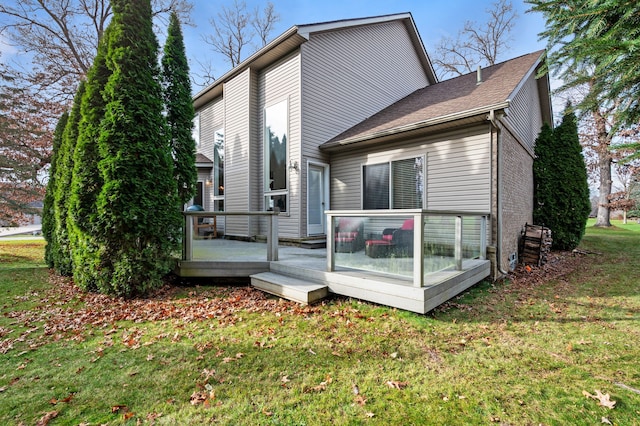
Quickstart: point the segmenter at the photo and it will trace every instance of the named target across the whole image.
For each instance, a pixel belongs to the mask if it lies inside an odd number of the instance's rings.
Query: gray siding
[[[310,41],[301,46],[302,138],[300,165],[300,194],[307,194],[307,173],[306,164],[308,160],[329,164],[329,157],[318,150],[318,146],[416,90],[428,85],[427,77],[419,61],[404,24],[398,21],[311,35]],[[306,235],[307,212],[306,201],[303,197],[300,206],[301,235]],[[360,208],[358,200],[351,199],[346,201],[356,208]]]
[[[224,126],[224,102],[221,97],[208,104],[198,111],[200,115],[200,144],[196,147],[196,151],[204,155],[213,161],[214,155],[213,151],[214,141],[214,131]],[[212,201],[213,193],[213,186],[203,185],[204,197],[203,203],[206,210],[213,210],[213,205]],[[198,180],[204,182],[208,179],[212,179],[212,169],[198,169]]]
[[[312,34],[309,42],[302,45],[302,87],[303,101],[302,120],[304,135],[303,156],[319,157],[318,146],[384,108],[418,89],[428,85],[427,78],[410,41],[406,28],[400,21],[386,23],[346,29],[341,31]]]
[[[373,149],[366,152],[335,154],[332,160],[331,179],[332,209],[336,210],[361,209],[362,186],[361,177],[363,164],[373,164],[424,155],[426,156],[426,208],[432,210],[450,210],[484,212],[490,212],[491,202],[491,146],[488,126],[479,126],[472,129],[396,145],[391,149]]]
[[[300,80],[300,52],[296,52],[261,72],[258,78],[257,127],[259,135],[256,139],[253,150],[259,155],[260,160],[256,162],[259,179],[258,192],[261,209],[264,209],[264,138],[264,108],[287,99],[288,109],[288,161],[296,161],[301,168],[301,115],[300,111],[301,103]],[[287,169],[289,197],[288,213],[279,216],[279,236],[285,238],[299,238],[301,234],[301,200],[300,183],[301,173]]]
[[[231,211],[240,212],[249,210],[249,185],[251,172],[250,167],[250,146],[249,142],[251,123],[249,103],[250,95],[250,80],[251,69],[247,70],[224,85],[225,123],[225,211]],[[248,219],[243,217],[229,217],[226,221],[225,234],[229,235],[248,236],[249,232],[248,225]]]
[[[512,100],[509,110],[509,114],[505,119],[515,130],[521,142],[529,148],[533,152],[535,140],[540,131],[542,124],[542,116],[540,106],[540,101],[535,74],[532,74],[515,95]]]

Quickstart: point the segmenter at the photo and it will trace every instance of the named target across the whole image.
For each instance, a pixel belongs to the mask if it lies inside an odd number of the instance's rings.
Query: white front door
[[[307,205],[307,231],[308,235],[319,235],[325,233],[325,216],[324,212],[326,208],[326,200],[328,192],[325,186],[325,167],[318,165],[310,164],[308,171],[307,194],[308,194]]]

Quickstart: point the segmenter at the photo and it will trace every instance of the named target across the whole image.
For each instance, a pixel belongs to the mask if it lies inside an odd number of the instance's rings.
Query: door
[[[307,203],[307,231],[308,235],[319,235],[325,233],[325,216],[324,212],[326,208],[326,200],[328,192],[326,187],[325,176],[325,166],[310,164],[308,171],[307,194],[308,194]]]

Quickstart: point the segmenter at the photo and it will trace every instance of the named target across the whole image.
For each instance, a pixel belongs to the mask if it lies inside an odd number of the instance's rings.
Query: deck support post
[[[192,261],[192,254],[193,232],[193,221],[192,217],[188,215],[184,215],[185,224],[184,224],[183,247],[183,254],[182,258],[186,261]]]
[[[459,215],[455,217],[455,247],[454,251],[455,261],[455,266],[456,270],[461,271],[462,269],[462,252],[463,224],[463,217]]]
[[[414,255],[413,260],[413,285],[416,287],[422,287],[424,279],[424,252],[423,254],[424,246],[423,242],[424,236],[424,229],[423,231],[424,222],[422,212],[414,215],[414,231],[413,245],[414,243],[413,252]]]

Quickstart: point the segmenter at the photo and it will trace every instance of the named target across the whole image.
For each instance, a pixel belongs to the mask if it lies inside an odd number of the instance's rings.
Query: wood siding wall
[[[214,133],[216,130],[224,127],[224,103],[222,98],[218,98],[199,110],[200,122],[200,144],[196,147],[196,151],[203,154],[213,161],[214,159],[214,145],[215,137]],[[203,207],[207,210],[213,210],[213,205],[212,199],[213,195],[213,186],[208,186],[203,184],[203,190],[204,194]],[[213,179],[213,168],[198,169],[198,180],[204,182],[208,179]]]
[[[469,129],[400,144],[394,143],[394,148],[384,147],[370,150],[366,152],[352,152],[334,155],[332,159],[331,180],[331,205],[334,210],[360,209],[362,204],[362,165],[373,164],[419,156],[426,156],[425,180],[426,208],[432,210],[452,210],[482,212],[490,212],[491,204],[491,146],[488,124]]]

